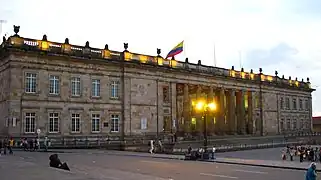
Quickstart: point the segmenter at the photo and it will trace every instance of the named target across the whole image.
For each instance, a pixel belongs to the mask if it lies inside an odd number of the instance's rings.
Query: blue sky
[[[20,36],[40,39],[43,34],[47,34],[49,40],[63,42],[66,37],[70,38],[70,43],[82,45],[88,40],[91,46],[103,48],[105,44],[109,44],[109,48],[115,50],[122,50],[123,42],[129,42],[129,51],[150,54],[156,54],[156,48],[161,48],[164,56],[173,47],[182,40],[185,40],[185,52],[175,58],[183,60],[187,55],[190,61],[195,63],[199,60],[208,65],[214,65],[214,45],[215,43],[217,65],[222,67],[229,68],[233,65],[239,70],[241,65],[248,71],[252,68],[257,72],[261,66],[264,73],[273,74],[276,69],[280,75],[302,78],[310,77],[313,87],[318,89],[321,80],[318,76],[318,71],[321,66],[321,19],[321,0],[200,0],[196,1],[188,0],[164,0],[160,1],[152,0],[94,0],[88,1],[64,0],[0,0],[0,18],[8,21],[3,25],[2,34],[6,33],[12,35],[12,24],[21,25]],[[321,115],[321,91],[313,92],[313,115]]]

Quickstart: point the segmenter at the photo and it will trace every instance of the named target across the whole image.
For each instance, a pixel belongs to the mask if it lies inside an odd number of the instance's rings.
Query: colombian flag
[[[184,41],[183,41],[180,43],[171,50],[166,57],[166,59],[170,57],[174,57],[176,55],[181,53],[182,51],[183,53],[183,47]]]

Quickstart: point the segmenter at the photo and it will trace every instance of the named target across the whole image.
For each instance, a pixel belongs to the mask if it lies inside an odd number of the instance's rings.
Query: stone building
[[[276,73],[272,76],[263,74],[261,67],[258,73],[234,70],[234,67],[227,69],[202,65],[200,61],[196,64],[174,60],[162,59],[160,49],[156,50],[158,55],[151,56],[134,53],[128,50],[128,44],[124,43],[124,52],[110,51],[107,44],[104,49],[91,48],[88,41],[83,47],[69,44],[68,38],[62,43],[48,41],[45,34],[41,40],[25,38],[18,36],[19,27],[15,26],[15,35],[3,42],[1,49],[0,63],[1,105],[0,130],[1,134],[17,137],[35,136],[39,128],[41,136],[58,137],[77,137],[104,136],[121,138],[130,136],[175,134],[179,136],[186,135],[198,135],[203,133],[205,127],[209,135],[246,134],[264,135],[289,133],[305,131],[309,132],[312,128],[312,112],[311,95],[312,89],[309,81],[281,77]],[[214,102],[216,106],[215,111],[207,112],[199,112],[195,110],[195,103],[199,100]]]

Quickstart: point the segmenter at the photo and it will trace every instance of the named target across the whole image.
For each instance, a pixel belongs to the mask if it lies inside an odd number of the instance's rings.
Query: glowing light
[[[205,103],[202,101],[198,101],[200,102],[197,102],[195,106],[196,110],[203,110]]]
[[[46,41],[41,41],[37,42],[39,43],[39,48],[44,51],[48,50],[49,48],[49,43]]]
[[[157,57],[157,61],[158,65],[163,65],[163,59],[159,57]]]
[[[139,60],[140,58],[140,62],[145,63],[147,62],[147,56],[141,55],[140,54]]]
[[[132,54],[128,52],[125,52],[124,54],[125,58],[123,58],[127,61],[131,60],[132,58]]]
[[[246,72],[245,74],[245,72],[241,72],[241,78],[244,79],[245,79]]]
[[[213,111],[216,110],[216,105],[213,101],[212,103],[209,103],[208,106],[209,110]]]
[[[253,80],[254,80],[254,74],[252,72],[250,75],[250,79]]]
[[[272,80],[273,82],[273,77],[271,76],[267,76],[267,80],[271,82]]]
[[[235,77],[235,71],[233,70],[230,71],[230,76]]]

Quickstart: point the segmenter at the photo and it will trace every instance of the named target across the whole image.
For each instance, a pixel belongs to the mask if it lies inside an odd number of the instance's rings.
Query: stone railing
[[[177,69],[185,71],[205,74],[211,76],[220,76],[242,81],[248,81],[256,83],[271,85],[282,87],[298,89],[306,91],[315,91],[312,89],[308,77],[305,83],[303,79],[299,82],[297,78],[291,80],[291,76],[287,79],[283,76],[279,78],[277,70],[274,76],[262,74],[262,68],[259,68],[259,73],[253,73],[252,69],[248,72],[244,72],[243,68],[239,71],[235,70],[233,65],[231,69],[225,69],[217,67],[207,66],[202,64],[200,59],[197,64],[190,63],[187,57],[185,61],[178,61],[174,59],[166,59],[161,56],[161,50],[157,48],[157,56],[146,55],[130,52],[128,50],[128,43],[124,43],[124,51],[121,52],[109,50],[108,45],[105,45],[104,49],[92,48],[87,40],[85,46],[71,45],[68,38],[66,38],[64,43],[60,43],[48,41],[45,34],[41,40],[20,37],[18,34],[20,27],[18,26],[14,26],[14,30],[16,34],[7,39],[3,38],[3,43],[1,47],[4,49],[8,48],[12,48],[30,51],[40,51],[38,52],[73,56],[79,58],[84,58],[99,59],[107,61],[123,61],[135,63],[146,64],[172,69]]]

